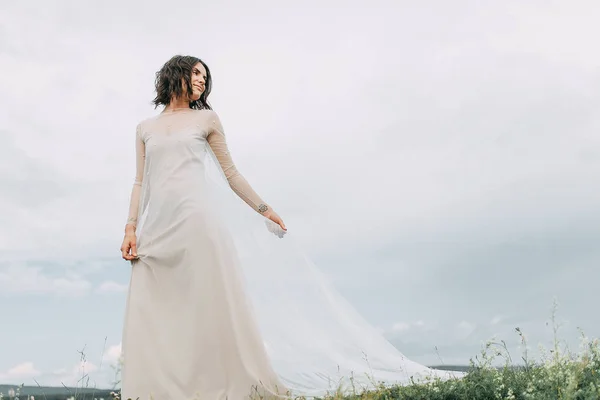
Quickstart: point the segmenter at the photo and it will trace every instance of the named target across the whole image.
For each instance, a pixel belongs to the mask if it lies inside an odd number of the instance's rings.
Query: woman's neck
[[[180,99],[172,99],[170,103],[165,107],[164,111],[171,111],[179,109],[189,109],[190,107],[189,102],[188,100]]]

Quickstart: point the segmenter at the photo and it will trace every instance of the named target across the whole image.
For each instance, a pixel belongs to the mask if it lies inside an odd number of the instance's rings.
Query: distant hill
[[[110,389],[76,388],[40,386],[23,386],[20,391],[20,400],[27,400],[29,396],[34,396],[36,400],[65,400],[74,395],[78,400],[111,399],[110,393],[114,390]],[[0,393],[2,393],[5,399],[9,399],[8,394],[9,390],[12,389],[16,391],[21,385],[14,385],[0,384]]]
[[[461,365],[435,365],[433,366],[429,366],[429,368],[446,371],[447,371],[469,372],[468,371],[470,367],[469,366]]]
[[[447,371],[468,372],[471,368],[470,366],[460,365],[439,365],[435,366],[429,366],[429,368]],[[510,370],[520,370],[524,368],[524,366],[522,365],[512,365],[508,366],[509,371]],[[500,370],[501,370],[505,368],[504,366],[498,366],[494,367],[491,367]]]

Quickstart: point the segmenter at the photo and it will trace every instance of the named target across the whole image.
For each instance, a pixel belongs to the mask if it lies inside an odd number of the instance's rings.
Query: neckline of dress
[[[175,113],[188,111],[192,110],[196,110],[192,108],[177,108],[179,109],[175,109],[167,110],[168,111],[163,110],[159,115],[166,114],[171,114]]]

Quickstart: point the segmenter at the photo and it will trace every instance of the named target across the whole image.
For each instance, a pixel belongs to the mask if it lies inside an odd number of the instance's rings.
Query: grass
[[[571,352],[566,345],[562,346],[558,336],[558,326],[555,319],[556,302],[552,314],[552,324],[554,331],[554,338],[552,347],[548,349],[540,346],[542,357],[538,360],[529,359],[526,349],[516,364],[504,341],[488,341],[482,347],[480,354],[470,360],[470,364],[465,376],[448,380],[434,379],[419,382],[412,380],[408,385],[387,387],[380,383],[372,382],[374,390],[353,390],[343,393],[340,388],[319,400],[596,400],[600,399],[600,344],[598,339],[590,339],[581,332],[581,339],[578,353]],[[517,327],[514,331],[519,337],[524,349],[528,348],[524,333]],[[73,396],[72,399],[79,400],[87,396]],[[264,399],[260,396],[254,396],[255,400]],[[113,398],[120,398],[117,391]],[[0,400],[8,399],[0,394]]]
[[[577,353],[571,352],[566,345],[561,347],[561,343],[558,337],[558,326],[555,319],[556,302],[552,314],[552,324],[554,331],[553,347],[549,349],[540,346],[542,356],[540,360],[530,360],[525,349],[520,359],[521,363],[515,363],[504,341],[487,341],[483,347],[480,355],[471,359],[469,368],[464,378],[445,380],[435,379],[425,383],[412,382],[408,385],[389,387],[378,385],[378,389],[345,395],[337,393],[324,397],[322,400],[495,400],[600,400],[600,344],[598,339],[591,340],[581,332],[580,348]],[[517,326],[515,330],[526,350],[527,344],[523,332]],[[497,367],[499,359],[501,367]]]

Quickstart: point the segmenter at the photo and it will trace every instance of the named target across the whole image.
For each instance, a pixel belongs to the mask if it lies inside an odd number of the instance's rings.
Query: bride
[[[137,124],[135,139],[136,172],[121,252],[123,259],[130,261],[132,269],[125,314],[122,345],[123,359],[121,398],[166,400],[217,399],[282,399],[300,395],[311,397],[354,386],[369,388],[379,383],[400,384],[409,380],[444,375],[407,359],[347,303],[314,265],[295,244],[282,219],[252,188],[236,168],[229,152],[222,123],[207,101],[211,88],[211,72],[202,60],[189,56],[174,56],[156,73],[154,105],[165,107],[159,114]]]

